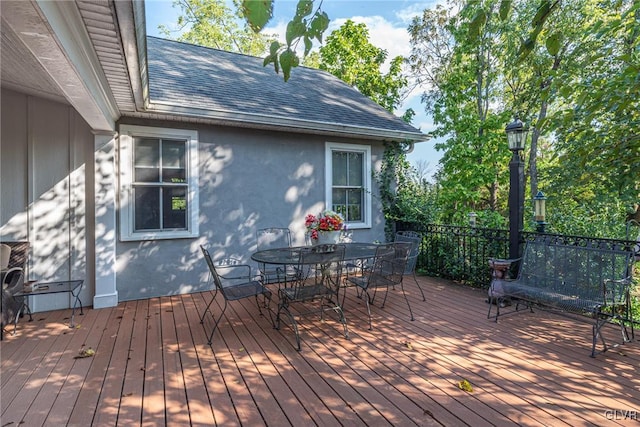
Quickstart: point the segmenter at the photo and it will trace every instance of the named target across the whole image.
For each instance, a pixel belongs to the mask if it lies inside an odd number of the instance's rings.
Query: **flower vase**
[[[338,231],[318,231],[318,239],[312,239],[312,245],[314,246],[324,244],[335,244],[339,243],[341,235],[341,231],[337,230]]]

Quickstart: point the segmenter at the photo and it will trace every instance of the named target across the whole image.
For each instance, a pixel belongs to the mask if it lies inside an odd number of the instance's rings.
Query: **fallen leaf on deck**
[[[407,341],[404,344],[407,349],[412,350],[413,350],[413,348],[411,342]]]
[[[473,392],[473,388],[468,380],[464,379],[458,382],[458,388],[464,391],[471,392]]]
[[[91,357],[95,355],[95,351],[91,348],[86,348],[88,349],[81,350],[77,356],[74,356],[74,359],[84,358],[89,357]]]

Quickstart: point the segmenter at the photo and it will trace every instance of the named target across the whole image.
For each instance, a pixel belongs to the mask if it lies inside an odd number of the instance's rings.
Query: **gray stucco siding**
[[[207,269],[199,249],[200,244],[206,245],[215,259],[232,256],[257,267],[249,258],[256,249],[256,230],[266,227],[288,227],[292,230],[294,244],[301,245],[305,242],[304,216],[309,213],[317,213],[324,208],[325,186],[325,136],[295,134],[200,125],[186,127],[199,131],[199,238],[117,243],[117,284],[120,301],[163,295],[194,292],[206,289]],[[353,230],[353,241],[373,241],[384,237],[384,222],[378,198],[372,197],[372,229]],[[383,151],[382,143],[375,142],[371,144],[373,162],[378,163]],[[147,123],[137,122],[132,124],[170,128],[176,126],[169,122]],[[331,138],[332,142],[369,145],[364,141]],[[377,190],[372,180],[374,195]]]

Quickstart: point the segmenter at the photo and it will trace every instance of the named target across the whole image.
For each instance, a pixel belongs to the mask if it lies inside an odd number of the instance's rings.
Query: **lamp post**
[[[519,258],[520,233],[523,229],[524,193],[524,163],[522,155],[528,130],[525,127],[522,121],[516,116],[514,121],[506,126],[505,130],[507,137],[509,148],[513,154],[509,164],[510,176],[510,184],[508,206],[509,204],[509,257],[512,259]]]
[[[536,223],[536,229],[538,233],[545,233],[545,228],[547,223],[545,222],[546,216],[546,198],[542,192],[540,190],[533,199],[534,203],[534,219]]]

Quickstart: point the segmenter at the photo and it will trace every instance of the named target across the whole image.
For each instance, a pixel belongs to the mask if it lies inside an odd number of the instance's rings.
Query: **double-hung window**
[[[198,200],[197,131],[156,128],[122,125],[121,129],[119,154],[120,164],[120,227],[122,240],[143,240],[198,237]]]
[[[350,144],[330,143],[329,141],[326,145],[326,156],[325,161],[327,182],[326,205],[343,216],[347,223],[349,228],[366,228],[371,227],[371,175],[370,171],[371,159],[371,151],[370,146]]]

